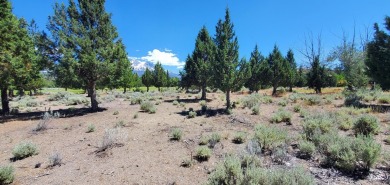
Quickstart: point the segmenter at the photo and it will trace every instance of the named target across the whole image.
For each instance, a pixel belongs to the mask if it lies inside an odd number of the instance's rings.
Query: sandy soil
[[[159,105],[155,114],[150,114],[140,111],[140,105],[130,105],[129,101],[118,98],[111,102],[105,102],[99,105],[107,109],[105,111],[77,116],[54,119],[48,124],[49,129],[39,133],[31,132],[39,120],[18,120],[8,121],[0,125],[0,165],[12,165],[15,169],[15,180],[13,184],[138,184],[177,184],[181,185],[190,184],[203,184],[207,181],[208,175],[222,159],[224,155],[231,153],[241,153],[244,149],[246,144],[233,144],[232,139],[237,130],[247,132],[250,138],[256,124],[270,124],[269,119],[278,108],[277,102],[282,98],[273,98],[275,103],[261,105],[260,115],[252,115],[250,109],[234,108],[234,115],[227,115],[217,114],[209,117],[201,116],[191,119],[181,114],[183,107],[173,105],[172,101],[176,99],[176,95],[172,97],[163,97]],[[191,168],[185,168],[180,166],[184,159],[191,159],[202,134],[210,134],[214,132],[219,133],[223,139],[213,150],[213,154],[209,161],[201,162],[195,162]],[[95,152],[103,138],[105,130],[113,128],[122,120],[126,126],[120,129],[127,137],[123,146],[112,148],[98,154]],[[39,154],[22,160],[11,162],[13,147],[22,141],[31,141],[39,147]],[[294,104],[289,103],[285,108],[293,113],[291,126],[282,123],[277,125],[288,130],[292,136],[299,135],[302,129],[299,114],[293,112]],[[341,177],[329,184],[380,184],[384,181],[366,179],[357,181],[346,177]],[[384,132],[388,130],[389,121],[387,113],[375,113],[381,120],[383,132],[376,137],[383,144],[382,149],[389,151],[389,146],[382,141],[385,136]],[[223,107],[222,94],[210,93],[206,96],[210,99],[208,107],[215,110]],[[336,99],[331,105],[312,106],[302,105],[310,111],[333,110],[344,102]],[[195,95],[179,94],[183,102],[187,102],[185,107],[200,110],[199,101],[192,101]],[[63,159],[61,166],[49,167],[49,157],[56,152],[60,153]],[[184,133],[183,139],[179,141],[170,141],[170,133],[173,128],[181,128]],[[46,96],[42,96],[38,99],[46,103],[37,110],[44,110],[46,106],[54,110],[67,107],[63,106],[50,106],[50,102],[45,101]],[[293,157],[293,162],[302,164],[308,168],[315,167],[310,162]],[[89,124],[95,124],[96,132],[86,133]],[[233,101],[237,100],[246,95],[233,94]],[[35,168],[37,163],[41,163],[40,168]],[[139,118],[133,118],[136,113]],[[114,116],[115,111],[120,113]],[[75,106],[80,109],[83,106]],[[266,91],[259,93],[270,93]]]

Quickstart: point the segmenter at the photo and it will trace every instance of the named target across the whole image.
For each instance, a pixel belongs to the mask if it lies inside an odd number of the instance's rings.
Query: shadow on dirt
[[[41,119],[45,111],[39,111],[35,112],[23,113],[19,113],[3,116],[5,115],[0,115],[0,123],[3,123],[11,121],[17,121],[32,120],[36,120]],[[98,112],[102,112],[108,110],[105,108],[99,108],[98,111],[93,111],[89,108],[72,108],[68,109],[64,109],[52,110],[53,113],[58,112],[61,116],[61,118],[65,117],[66,118],[72,117],[81,116],[92,113]]]
[[[180,104],[180,102],[187,103],[198,103],[203,100],[199,99],[194,99],[190,98],[192,99],[176,99],[168,100],[164,100],[164,102],[172,103],[174,101],[178,101]],[[210,102],[213,100],[211,99],[206,99],[206,102]]]

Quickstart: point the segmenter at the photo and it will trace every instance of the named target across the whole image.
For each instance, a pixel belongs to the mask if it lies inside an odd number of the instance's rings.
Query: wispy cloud
[[[159,62],[163,65],[170,66],[175,66],[178,68],[182,68],[182,65],[183,67],[185,63],[180,61],[179,59],[171,50],[165,49],[165,51],[161,51],[157,49],[155,49],[151,51],[148,51],[148,55],[140,58],[143,60],[149,61],[155,64],[158,62]]]

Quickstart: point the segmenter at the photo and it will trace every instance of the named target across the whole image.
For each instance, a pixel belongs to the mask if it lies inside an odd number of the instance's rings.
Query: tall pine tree
[[[155,66],[154,65],[153,76],[153,85],[158,88],[159,91],[161,91],[161,87],[164,87],[166,85],[167,81],[167,75],[160,62],[157,62]]]
[[[238,44],[238,40],[235,34],[234,30],[234,26],[230,19],[229,9],[226,9],[225,20],[219,20],[216,27],[216,33],[214,41],[216,45],[216,49],[215,62],[213,63],[214,77],[214,85],[221,90],[226,93],[226,108],[227,110],[231,108],[230,93],[241,88],[246,79],[246,75],[247,71],[245,60],[239,61]]]
[[[69,6],[61,5],[57,3],[54,7],[54,16],[49,17],[51,31],[54,38],[57,40],[64,55],[68,53],[68,57],[75,62],[74,69],[78,76],[83,82],[87,88],[91,97],[91,107],[92,111],[98,110],[98,102],[96,98],[96,88],[97,82],[105,77],[115,63],[113,57],[115,43],[118,39],[118,34],[111,21],[111,14],[107,13],[105,9],[105,0],[96,0],[92,1],[86,0],[78,0],[78,4],[73,1],[75,0],[69,0]],[[59,60],[59,63],[64,62],[64,60]]]
[[[287,53],[286,59],[288,66],[288,73],[286,81],[286,86],[287,84],[289,88],[289,92],[292,92],[292,89],[295,84],[297,80],[297,66],[295,60],[293,51],[290,48]]]
[[[153,77],[153,73],[148,69],[150,68],[146,68],[145,72],[144,73],[141,78],[142,78],[142,84],[146,86],[147,88],[147,92],[149,92],[149,87],[153,85],[154,78]]]
[[[32,38],[28,35],[27,24],[24,20],[19,20],[12,12],[11,3],[6,0],[0,0],[0,71],[0,83],[2,107],[3,114],[7,114],[10,112],[9,105],[8,94],[7,92],[11,85],[23,90],[29,82],[33,79],[33,75],[37,72],[36,57],[34,50],[34,46]]]
[[[288,77],[289,68],[288,67],[288,63],[282,55],[278,47],[275,45],[273,50],[272,52],[267,59],[268,66],[264,68],[263,74],[264,73],[268,75],[269,75],[269,82],[272,87],[273,87],[272,94],[274,96],[275,96],[277,92],[276,91],[279,86],[284,85],[285,85],[286,80]]]
[[[251,55],[249,63],[249,70],[250,72],[249,77],[245,84],[246,87],[252,92],[258,92],[258,90],[260,90],[262,82],[261,84],[262,79],[263,81],[261,74],[261,65],[264,61],[264,58],[258,50],[258,46],[256,45]]]

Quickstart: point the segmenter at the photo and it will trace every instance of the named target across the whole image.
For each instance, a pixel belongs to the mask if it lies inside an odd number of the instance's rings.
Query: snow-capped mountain
[[[152,71],[154,70],[154,64],[151,62],[146,60],[140,59],[142,58],[129,57],[129,59],[131,63],[133,68],[133,72],[138,74],[138,76],[142,76],[144,72],[146,69],[147,68]],[[180,75],[178,74],[169,72],[169,76],[172,77],[180,77]]]

